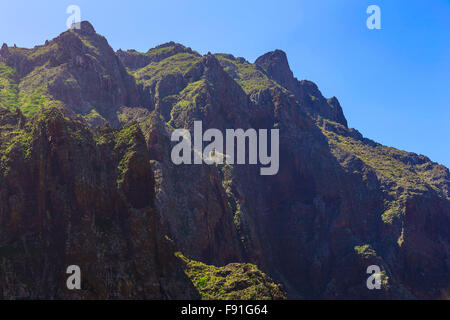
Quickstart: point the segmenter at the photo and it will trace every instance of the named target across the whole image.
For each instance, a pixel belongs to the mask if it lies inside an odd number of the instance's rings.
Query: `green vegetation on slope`
[[[143,138],[141,130],[138,124],[131,122],[125,126],[122,130],[117,133],[116,141],[115,150],[122,150],[123,156],[118,166],[118,176],[117,181],[118,187],[124,182],[124,178],[129,170],[129,164],[130,160],[134,157],[136,153],[135,149],[136,145],[136,139]]]
[[[182,114],[187,114],[193,111],[197,105],[197,97],[202,93],[206,93],[208,86],[212,86],[209,82],[204,79],[200,80],[195,82],[190,83],[178,94],[169,96],[164,99],[164,101],[170,103],[171,100],[175,103],[171,111],[171,119],[168,123],[173,126],[173,120],[177,118]]]
[[[251,64],[243,59],[235,59],[233,56],[225,54],[216,54],[215,56],[219,61],[226,72],[230,74],[233,79],[240,85],[247,94],[251,94],[252,92],[265,89],[270,87],[279,86],[272,81],[253,64]]]
[[[257,269],[256,265],[248,264],[232,264],[219,268],[188,259],[178,252],[176,255],[185,265],[185,272],[199,292],[204,300],[269,300],[273,299],[278,300],[286,299],[285,295],[280,285],[275,284],[269,277]]]
[[[195,63],[199,61],[198,55],[191,53],[179,53],[162,60],[158,62],[152,62],[145,67],[136,71],[134,75],[137,78],[138,82],[145,82],[149,80],[160,79],[163,75],[180,73],[183,74],[189,70]]]
[[[51,52],[52,51],[58,50],[58,44],[56,43],[52,43],[52,44],[40,46],[36,46],[36,47],[31,50],[33,51],[29,54],[28,58],[30,59],[33,59]]]
[[[58,68],[48,69],[44,66],[38,67],[29,74],[18,83],[14,79],[16,72],[13,68],[7,67],[4,63],[0,63],[0,107],[12,110],[20,108],[25,116],[31,116],[37,113],[40,109],[57,105],[58,102],[51,98],[47,90],[48,85],[51,84],[58,72]]]
[[[148,51],[145,55],[149,57],[153,60],[157,59],[158,57],[163,56],[167,54],[169,54],[175,49],[176,45],[175,43],[172,44],[162,45],[148,50]]]
[[[0,170],[4,172],[8,172],[9,164],[12,158],[11,155],[18,153],[22,155],[22,159],[27,160],[30,158],[31,152],[31,146],[33,139],[32,133],[25,131],[22,132],[18,131],[13,131],[8,135],[2,132],[0,138]]]
[[[404,207],[406,200],[410,197],[423,194],[430,190],[437,191],[443,198],[448,198],[447,190],[443,185],[446,175],[444,167],[433,163],[426,157],[416,155],[393,148],[374,143],[369,143],[366,141],[355,137],[342,125],[326,119],[322,119],[323,123],[318,125],[326,137],[333,153],[339,158],[342,152],[353,155],[375,171],[380,181],[388,199],[385,204],[385,210],[382,214],[382,221],[390,225],[404,213]],[[347,163],[341,161],[341,164],[346,167]]]
[[[19,101],[21,110],[25,116],[30,116],[34,115],[41,109],[53,106],[58,102],[52,100],[44,87],[40,87],[31,90],[31,92],[27,93],[20,91],[19,96]]]
[[[16,72],[15,70],[7,66],[3,63],[0,63],[0,107],[2,107],[13,110],[17,108],[18,104],[18,85],[14,81],[14,76]]]
[[[39,132],[45,132],[49,126],[50,123],[56,119],[65,119],[69,125],[65,128],[73,140],[81,143],[85,140],[85,136],[89,134],[89,130],[85,128],[84,132],[80,132],[67,117],[65,117],[59,109],[53,108],[41,112],[34,116],[24,125],[19,120],[22,116],[20,110],[13,112],[9,111],[9,115],[3,115],[3,117],[8,116],[11,118],[10,123],[0,125],[0,168],[4,173],[8,172],[10,164],[13,159],[20,159],[27,162],[31,157],[33,144]]]
[[[393,191],[397,191],[400,188],[410,194],[421,194],[431,188],[437,191],[439,190],[438,186],[428,177],[423,165],[413,165],[401,160],[408,158],[408,153],[393,148],[380,145],[373,146],[362,141],[349,136],[343,136],[331,131],[323,130],[323,131],[332,147],[338,148],[356,156],[376,171],[378,175],[391,181],[395,181],[396,185]]]
[[[358,255],[363,257],[365,258],[374,257],[376,256],[376,252],[375,251],[370,245],[366,244],[367,245],[356,246],[354,247],[355,251]]]

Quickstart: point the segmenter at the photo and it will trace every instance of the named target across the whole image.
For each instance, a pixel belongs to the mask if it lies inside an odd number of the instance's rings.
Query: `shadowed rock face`
[[[65,265],[75,259],[88,271],[88,288],[75,298],[129,297],[134,298],[187,298],[200,296],[183,272],[187,264],[173,256],[177,249],[191,259],[219,267],[238,262],[255,264],[284,287],[291,298],[447,298],[449,293],[449,260],[450,175],[448,170],[425,157],[383,146],[365,138],[356,129],[349,129],[337,97],[326,99],[313,82],[296,79],[289,67],[286,54],[279,50],[265,54],[253,63],[226,54],[202,55],[172,41],[143,53],[130,50],[114,53],[104,38],[98,35],[90,24],[82,23],[81,30],[67,31],[44,46],[27,49],[2,47],[0,54],[2,90],[8,90],[7,99],[0,100],[0,153],[2,157],[0,176],[0,257],[4,263],[3,283],[12,283],[0,294],[39,297],[75,297],[61,289]],[[236,165],[173,165],[170,159],[172,129],[192,129],[195,120],[203,120],[203,128],[280,129],[280,172],[275,176],[260,176],[258,166]],[[382,290],[368,290],[366,268],[376,264],[381,268]],[[267,296],[274,287],[269,284],[260,290]],[[243,264],[223,269],[241,272]],[[53,109],[38,113],[48,107],[60,108],[65,116]],[[207,296],[215,296],[214,287],[208,288]],[[116,129],[101,126],[108,123]]]
[[[149,161],[144,138],[137,125],[130,125],[117,132],[105,129],[94,133],[80,123],[64,117],[60,111],[54,109],[41,114],[24,125],[18,115],[2,113],[1,120],[16,128],[10,135],[10,141],[2,141],[2,147],[9,143],[8,150],[2,153],[0,192],[0,223],[2,230],[0,238],[0,256],[2,264],[0,297],[28,298],[110,299],[119,298],[152,299],[197,298],[197,292],[185,275],[173,253],[172,247],[160,231],[158,214],[154,206],[153,174]],[[64,289],[67,265],[79,265],[82,271],[83,290],[74,293]]]
[[[255,64],[263,69],[266,74],[272,79],[284,87],[292,89],[296,86],[297,82],[289,66],[287,57],[285,52],[278,50],[274,50],[276,51],[269,52],[256,59]]]
[[[329,119],[339,123],[347,127],[347,120],[346,120],[341,107],[336,97],[327,100],[323,97],[318,88],[313,82],[304,80],[298,81],[294,76],[289,66],[286,54],[280,50],[275,50],[275,51],[267,53],[257,59],[254,63],[258,66],[266,73],[268,77],[293,93],[303,109],[315,118],[320,117]]]

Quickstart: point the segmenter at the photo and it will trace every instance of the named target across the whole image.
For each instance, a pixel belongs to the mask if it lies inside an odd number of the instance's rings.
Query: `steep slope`
[[[119,292],[119,297],[166,298],[196,296],[196,291],[183,272],[183,267],[198,288],[198,279],[190,273],[191,267],[197,267],[215,280],[218,273],[230,271],[245,277],[244,262],[254,264],[276,281],[282,282],[290,298],[446,298],[450,291],[449,255],[450,177],[448,169],[432,162],[428,158],[386,147],[364,138],[358,131],[349,128],[338,100],[325,98],[313,82],[296,79],[289,67],[286,54],[279,50],[265,54],[252,63],[228,54],[201,55],[189,48],[171,42],[142,53],[131,50],[114,53],[103,37],[97,35],[90,24],[84,22],[80,31],[69,30],[43,46],[27,49],[3,47],[0,51],[0,106],[12,111],[2,110],[0,122],[2,167],[0,186],[1,247],[8,270],[6,283],[17,281],[29,288],[38,279],[47,284],[41,288],[26,289],[30,295],[60,297],[55,274],[61,274],[61,256],[83,256],[94,276],[119,269],[119,276],[107,285],[95,283],[97,296],[90,291],[81,297],[104,297]],[[203,129],[280,129],[280,172],[274,176],[260,176],[258,165],[174,165],[170,158],[172,131],[178,127],[192,131],[195,120],[203,121]],[[371,265],[381,266],[383,285],[381,290],[368,290],[366,268]],[[201,294],[213,297],[245,297],[248,292],[221,294],[222,286],[211,285]],[[45,254],[42,261],[26,250],[34,245],[38,253],[47,252],[47,245],[57,246],[60,254],[52,256]],[[146,273],[153,283],[140,290],[135,279]],[[38,110],[56,106],[66,115],[48,111],[31,118]],[[49,136],[36,129],[48,122],[55,131]],[[177,249],[197,263],[173,258]],[[71,245],[84,241],[90,244],[72,253]],[[77,238],[62,248],[59,239]],[[16,273],[26,266],[33,266],[29,273]],[[95,128],[105,123],[120,129]],[[149,267],[160,261],[153,269],[139,263],[149,260]],[[270,295],[265,287],[260,292],[262,298]],[[126,285],[116,288],[122,276]],[[81,230],[74,235],[67,226]],[[105,220],[107,229],[98,234]],[[164,289],[156,294],[156,283]],[[41,261],[24,264],[25,259]],[[48,117],[60,119],[54,124]],[[43,276],[37,270],[46,270]]]
[[[215,167],[205,166],[175,166],[170,160],[170,132],[175,128],[192,128],[194,120],[204,120],[205,131],[208,127],[225,128],[239,124],[245,127],[250,127],[241,113],[246,113],[247,97],[240,87],[224,72],[216,58],[210,54],[200,58],[193,55],[186,56],[182,53],[174,55],[136,71],[135,75],[144,81],[144,88],[149,90],[155,102],[155,109],[152,117],[145,111],[138,113],[132,108],[124,109],[120,118],[125,122],[133,120],[141,124],[144,132],[148,138],[148,145],[156,170],[155,174],[157,182],[157,203],[168,234],[176,243],[180,250],[191,258],[215,265],[222,265],[241,260],[242,250],[234,225],[234,219],[223,184],[222,172]],[[184,62],[186,57],[190,65],[179,64],[180,60]],[[174,68],[161,67],[171,63],[175,64]],[[239,112],[233,108],[240,108]],[[157,70],[154,74],[153,69]]]
[[[175,257],[172,247],[160,232],[158,215],[154,205],[154,180],[143,136],[137,125],[130,125],[117,132],[105,128],[93,134],[88,127],[67,118],[59,110],[51,109],[25,123],[20,114],[2,110],[0,115],[1,131],[0,149],[2,154],[0,172],[0,257],[1,263],[0,284],[0,298],[26,298],[113,299],[117,298],[152,299],[197,298],[196,291],[183,272],[182,267]],[[81,267],[83,286],[81,291],[68,291],[65,285],[66,269],[69,265],[77,265]]]
[[[19,110],[11,111],[1,108],[0,113],[0,235],[0,283],[0,298],[7,299],[199,299],[204,288],[199,288],[197,278],[190,279],[192,265],[205,266],[199,262],[190,260],[188,265],[180,253],[175,252],[174,243],[163,234],[158,212],[154,205],[154,177],[144,137],[138,125],[131,123],[118,130],[102,127],[94,131],[81,122],[67,118],[57,109],[48,109],[29,119],[25,118]],[[225,268],[209,266],[216,277],[227,277],[226,294],[218,287],[209,288],[208,292],[216,298],[250,299],[283,298],[282,289],[253,266],[234,264]],[[70,265],[80,266],[82,279],[82,291],[68,291],[66,285],[66,268]],[[235,283],[238,279],[251,281],[244,287]]]
[[[347,120],[346,120],[341,107],[336,97],[325,99],[320,92],[316,84],[310,81],[305,80],[299,81],[295,78],[289,66],[286,54],[280,50],[275,50],[275,51],[267,53],[256,60],[255,65],[261,68],[266,73],[268,77],[287,89],[294,94],[303,109],[315,118],[320,117],[329,119],[337,122],[347,127]]]
[[[108,122],[112,124],[117,124],[116,113],[121,106],[141,106],[147,103],[140,98],[139,90],[133,78],[128,74],[120,61],[108,44],[105,38],[97,34],[91,24],[83,22],[80,29],[70,29],[42,46],[37,46],[32,49],[8,48],[4,44],[4,48],[0,56],[0,63],[13,70],[15,83],[18,88],[18,95],[15,104],[9,104],[8,108],[20,108],[25,115],[33,115],[42,108],[50,106],[57,106],[73,113],[83,116],[93,124],[98,125]]]
[[[403,180],[410,180],[418,187],[429,188],[432,201],[423,199],[430,212],[425,220],[410,222],[410,228],[421,228],[430,223],[433,227],[426,233],[417,232],[416,244],[402,246],[405,236],[404,227],[393,227],[391,221],[403,198],[386,191],[385,178],[369,164],[380,156],[369,150],[364,160],[356,154],[357,150],[351,147],[346,149],[359,169],[350,171],[347,163],[340,158],[327,128],[333,126],[370,148],[373,143],[363,137],[355,130],[349,129],[338,100],[324,98],[314,83],[295,79],[290,71],[285,54],[279,50],[262,56],[253,65],[244,59],[225,54],[207,55],[202,58],[174,54],[154,64],[139,69],[134,73],[139,82],[144,76],[152,96],[168,98],[165,103],[160,99],[155,100],[156,110],[161,116],[148,132],[150,150],[155,150],[155,163],[162,166],[157,172],[158,205],[161,209],[170,234],[187,255],[212,264],[227,264],[238,258],[256,263],[275,278],[285,284],[291,297],[341,298],[364,297],[443,297],[448,289],[448,198],[443,194],[448,188],[448,170],[423,158],[418,172],[401,171],[391,178],[401,184]],[[254,167],[246,166],[226,166],[213,168],[204,166],[189,166],[171,167],[168,150],[170,131],[174,128],[190,128],[193,120],[202,120],[205,127],[228,128],[277,128],[281,129],[280,172],[276,177],[260,177]],[[223,236],[230,227],[230,223],[208,226],[205,234],[203,224],[217,220],[217,210],[206,210],[199,217],[197,209],[202,206],[208,208],[211,202],[210,190],[215,190],[219,184],[198,174],[203,170],[216,171],[222,182],[219,188],[227,197],[225,214],[218,214],[234,221],[232,232],[237,232],[240,248],[233,249],[234,259],[229,249],[223,253],[217,250],[202,252],[198,248],[210,247],[217,248],[224,242]],[[376,292],[370,291],[365,287],[366,269],[371,264],[381,265],[384,276],[384,289]],[[381,156],[387,164],[398,155],[386,152]],[[423,254],[418,249],[424,240],[432,238]],[[172,183],[171,172],[181,178],[182,185]],[[215,89],[220,87],[235,88],[237,83],[241,87],[230,92]],[[396,226],[404,225],[409,217],[401,215]],[[421,186],[417,185],[415,174],[425,178]],[[200,246],[185,243],[184,239],[195,239]],[[174,194],[185,201],[178,202],[170,198]],[[191,74],[200,74],[201,83]],[[413,272],[421,272],[421,280]],[[159,70],[148,74],[149,69]],[[160,87],[167,91],[161,94]]]
[[[379,248],[402,280],[420,297],[439,296],[445,297],[445,292],[440,292],[441,283],[448,285],[450,281],[448,269],[449,238],[448,229],[450,222],[450,206],[449,189],[450,175],[448,169],[443,166],[432,162],[426,157],[386,147],[364,138],[358,132],[350,131],[338,124],[324,121],[322,125],[322,130],[327,137],[333,153],[341,164],[349,173],[358,174],[361,169],[374,171],[380,183],[380,188],[383,194],[384,205],[381,217],[383,224],[380,229]]]

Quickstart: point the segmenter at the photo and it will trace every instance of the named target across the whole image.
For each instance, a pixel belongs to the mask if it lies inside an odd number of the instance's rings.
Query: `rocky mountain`
[[[2,46],[0,57],[0,297],[93,299],[106,298],[162,299],[197,298],[229,299],[260,298],[283,299],[286,290],[288,298],[347,298],[444,299],[450,295],[450,175],[449,170],[425,157],[384,146],[363,137],[357,130],[349,128],[338,98],[324,98],[314,82],[295,79],[284,52],[277,50],[263,55],[253,63],[227,54],[201,54],[180,44],[169,42],[143,53],[132,50],[115,52],[88,22],[82,22],[80,30],[69,30],[44,45],[30,49]],[[280,129],[280,170],[276,176],[261,176],[256,165],[174,165],[170,159],[172,130],[179,128],[193,130],[193,122],[202,120],[204,128]],[[65,288],[65,267],[79,264],[84,276],[83,290],[74,293]],[[381,267],[382,289],[367,290],[367,269],[371,264]]]

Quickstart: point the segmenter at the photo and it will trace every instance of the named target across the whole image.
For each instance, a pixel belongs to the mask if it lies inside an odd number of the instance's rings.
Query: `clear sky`
[[[43,1],[15,0],[0,0],[0,42],[26,47],[32,47],[56,36],[66,28],[66,8],[72,4],[80,6],[82,20],[89,20],[100,34],[104,35],[114,49],[135,49],[141,51],[172,40],[193,48],[201,53],[222,52],[244,57],[251,62],[267,51],[282,49],[287,53],[295,77],[315,81],[326,97],[338,96],[350,125],[358,129],[367,137],[387,145],[428,156],[434,161],[450,166],[450,0],[419,1],[415,0],[281,0],[275,1],[229,0],[225,1],[203,0],[176,1],[144,0],[113,1],[91,0],[47,0]],[[381,30],[370,30],[366,27],[367,7],[373,4],[381,8]]]

